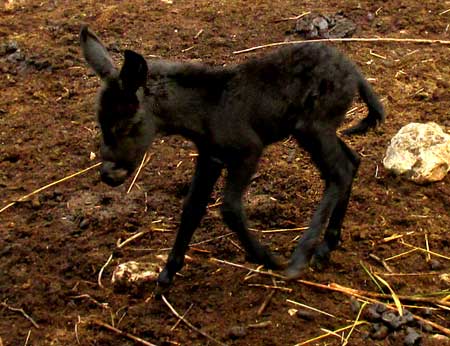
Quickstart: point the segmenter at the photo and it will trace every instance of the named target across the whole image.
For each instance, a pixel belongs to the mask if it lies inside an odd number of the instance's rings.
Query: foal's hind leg
[[[346,207],[355,171],[355,166],[352,161],[348,156],[347,149],[336,135],[335,129],[331,128],[325,128],[315,129],[309,128],[307,129],[300,129],[295,135],[300,145],[310,153],[313,161],[319,170],[323,179],[325,180],[325,190],[321,201],[310,223],[309,227],[300,240],[291,258],[289,266],[285,274],[291,278],[295,278],[299,276],[302,270],[308,266],[310,261],[316,250],[320,246],[320,238],[324,230],[328,228],[328,224],[331,220],[338,226],[341,224],[345,211],[340,208]],[[330,244],[338,241],[338,237],[334,236],[331,228],[327,236]]]
[[[341,236],[341,229],[347,209],[351,191],[352,184],[350,184],[348,190],[338,202],[330,218],[327,228],[325,232],[323,241],[317,246],[313,256],[313,261],[315,265],[321,268],[323,264],[327,262],[329,258],[330,252],[334,250],[338,246]],[[353,166],[351,183],[353,183],[353,179],[357,172],[360,162],[359,156],[340,139],[338,137],[338,141],[342,149],[349,159]]]

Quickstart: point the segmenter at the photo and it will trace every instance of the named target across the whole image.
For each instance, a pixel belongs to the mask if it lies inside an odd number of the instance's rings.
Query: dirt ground
[[[98,153],[98,129],[94,115],[95,96],[99,81],[82,60],[78,45],[79,25],[86,23],[103,38],[119,66],[123,49],[133,49],[147,56],[156,55],[179,60],[195,59],[214,64],[233,64],[267,51],[236,55],[233,51],[272,42],[284,41],[295,26],[295,20],[279,20],[309,11],[331,15],[341,10],[357,27],[354,37],[420,38],[449,40],[450,2],[409,0],[381,1],[296,1],[292,0],[218,1],[191,0],[179,1],[5,1],[0,13],[0,208],[41,187],[95,164],[90,152]],[[130,184],[113,189],[102,183],[95,169],[47,189],[0,212],[0,345],[144,345],[99,324],[105,323],[156,345],[212,345],[216,344],[180,322],[163,301],[153,298],[151,283],[143,290],[114,290],[110,280],[115,266],[128,260],[147,261],[167,252],[173,242],[183,200],[193,169],[195,148],[180,137],[159,138],[150,149],[151,158],[130,194],[126,192]],[[450,130],[450,50],[448,46],[376,42],[334,44],[358,64],[382,99],[387,111],[387,122],[378,130],[346,140],[363,158],[344,225],[342,245],[333,253],[330,265],[322,270],[308,270],[302,279],[325,285],[333,283],[354,289],[381,293],[367,272],[379,274],[398,295],[430,297],[436,301],[450,294],[449,260],[409,247],[427,248],[444,256],[450,256],[450,176],[438,183],[420,186],[386,172],[381,161],[391,137],[406,123],[434,121]],[[220,182],[205,218],[194,238],[187,262],[166,298],[179,313],[195,326],[225,345],[293,345],[354,323],[358,310],[348,295],[297,282],[289,282],[262,275],[249,275],[249,271],[213,259],[223,260],[251,268],[233,234],[222,224],[216,202],[220,199]],[[321,195],[322,184],[315,168],[292,139],[270,147],[264,154],[258,173],[246,194],[249,223],[261,240],[280,256],[288,259],[302,230],[291,230],[306,226]],[[348,339],[348,345],[403,345],[406,328],[391,332],[381,341],[372,338],[374,324],[359,324]],[[434,303],[403,301],[414,314],[450,329],[450,312]],[[422,335],[421,345],[445,345],[446,341],[435,336],[445,332],[412,323],[412,327]],[[327,336],[308,345],[340,345],[344,343],[338,336]],[[358,100],[346,126],[367,112]],[[308,311],[287,301],[301,302],[333,316]],[[147,232],[119,249],[116,244],[140,232]],[[99,287],[98,276],[111,254],[113,259],[103,270]],[[289,229],[284,232],[261,232],[261,230]],[[297,314],[288,314],[294,308],[301,311]]]

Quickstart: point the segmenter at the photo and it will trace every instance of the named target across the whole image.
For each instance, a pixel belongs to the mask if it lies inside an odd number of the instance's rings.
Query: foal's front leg
[[[222,169],[222,165],[207,155],[200,154],[197,160],[195,173],[187,196],[185,200],[180,224],[174,245],[170,253],[164,269],[160,274],[158,278],[158,284],[164,287],[168,287],[171,283],[175,274],[181,269],[184,263],[184,257],[195,229],[197,228],[206,211],[207,204],[215,183],[220,175]]]

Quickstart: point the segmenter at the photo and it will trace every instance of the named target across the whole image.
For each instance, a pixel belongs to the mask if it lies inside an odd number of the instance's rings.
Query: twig
[[[113,258],[113,254],[112,252],[107,261],[102,267],[99,272],[98,277],[98,283],[99,287],[104,288],[104,287],[101,281],[102,276],[103,272],[108,265],[109,265]]]
[[[261,316],[267,307],[275,293],[275,290],[272,290],[266,297],[265,299],[259,308],[256,315]]]
[[[16,308],[9,305],[5,302],[3,302],[0,304],[9,310],[14,312],[18,312],[22,314],[25,318],[31,322],[36,329],[39,329],[40,327],[34,320],[31,316],[30,316],[21,308]]]
[[[400,243],[408,247],[424,252],[428,253],[437,257],[444,258],[442,259],[450,260],[450,257],[445,256],[438,253],[434,252],[418,247],[415,246],[407,243],[403,241],[400,242]]]
[[[227,345],[215,339],[209,335],[199,329],[193,325],[176,311],[173,307],[168,301],[163,294],[161,297],[163,301],[175,316],[179,318],[182,321],[189,327],[209,340],[221,346],[225,346]]]
[[[133,341],[142,345],[149,346],[157,346],[145,340],[131,334],[127,332],[125,332],[99,320],[92,320],[91,323],[104,328],[117,334],[125,337]]]
[[[297,279],[296,282],[300,283],[317,288],[335,291],[349,294],[353,294],[358,295],[364,298],[367,297],[373,297],[381,299],[392,299],[392,296],[389,294],[385,294],[367,291],[353,289],[349,288],[333,283],[326,285],[300,279]],[[282,276],[282,275],[266,271],[258,270],[254,269],[238,264],[233,263],[228,261],[221,260],[216,258],[210,258],[211,261],[219,263],[224,264],[243,269],[251,272],[286,280],[286,277]],[[450,303],[448,303],[444,300],[438,300],[431,298],[427,297],[409,296],[399,295],[398,298],[405,301],[417,302],[433,304],[442,304],[450,306]]]
[[[77,322],[76,322],[74,327],[76,339],[78,344],[81,345],[78,334],[78,326],[81,322],[81,318],[78,314],[78,318]]]
[[[326,333],[319,336],[302,342],[297,344],[295,344],[295,346],[299,346],[306,345],[311,343],[322,339],[327,337],[331,335],[333,335],[337,336],[337,333],[339,333],[348,329],[354,328],[359,325],[364,324],[368,324],[368,322],[364,321],[359,321],[359,322],[351,324],[351,325],[337,329],[338,330],[330,331],[326,332]]]
[[[384,260],[373,254],[370,254],[369,257],[375,260],[381,264],[388,272],[392,272],[392,270],[387,264]]]
[[[25,341],[24,346],[27,346],[28,344],[29,338],[30,340],[31,332],[31,328],[28,332],[27,337]]]
[[[176,328],[182,320],[182,319],[183,318],[185,318],[185,317],[192,308],[194,305],[192,302],[191,305],[189,307],[184,313],[181,317],[183,317],[178,319],[176,323],[174,324],[170,330],[172,331],[176,329]]]
[[[287,292],[291,293],[293,290],[293,289],[285,287],[275,286],[271,285],[257,284],[248,284],[248,286],[253,287],[261,287],[269,289],[278,290]]]
[[[336,318],[336,316],[324,311],[318,309],[307,305],[299,302],[288,299],[286,299],[286,301],[293,304],[319,313],[333,318]]]
[[[308,11],[296,16],[283,18],[273,21],[274,23],[278,23],[286,21],[295,20],[297,20],[305,16],[310,14],[312,12]]]
[[[101,165],[101,161],[87,168],[56,181],[51,183],[32,192],[26,195],[21,197],[15,201],[10,203],[1,209],[0,208],[0,213],[1,213],[6,210],[15,205],[16,203],[25,201],[32,196],[58,184],[73,178],[84,173],[88,172],[88,171]]]
[[[122,242],[121,243],[119,238],[116,244],[118,248],[122,248],[123,247],[130,242],[142,236],[147,233],[146,231],[142,231],[135,234]]]
[[[450,45],[450,41],[444,40],[418,39],[408,39],[386,38],[331,38],[329,39],[301,40],[292,41],[284,42],[277,42],[253,47],[233,52],[233,54],[241,54],[246,53],[265,48],[281,46],[295,44],[307,43],[320,42],[392,42],[401,43],[424,44],[433,44]]]
[[[102,303],[93,298],[88,294],[84,294],[76,296],[69,297],[73,299],[78,299],[85,298],[89,300],[100,307],[104,309],[109,309],[108,303]]]

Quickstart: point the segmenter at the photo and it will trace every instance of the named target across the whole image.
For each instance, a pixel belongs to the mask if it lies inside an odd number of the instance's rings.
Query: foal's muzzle
[[[101,180],[108,185],[113,187],[121,185],[125,181],[129,175],[129,171],[127,169],[119,167],[116,163],[108,161],[104,161],[100,169]]]

